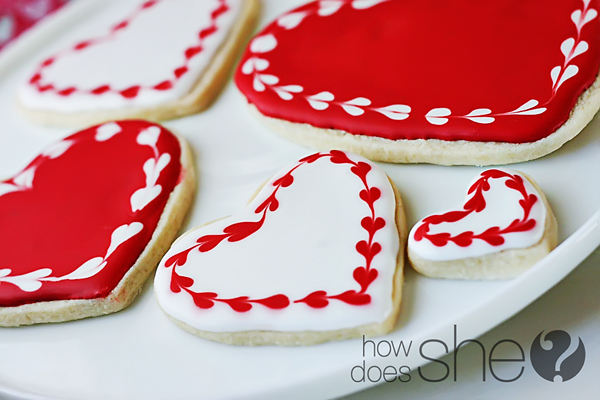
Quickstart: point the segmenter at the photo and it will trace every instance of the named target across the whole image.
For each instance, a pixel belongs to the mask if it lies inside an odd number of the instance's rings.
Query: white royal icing
[[[504,250],[528,248],[540,242],[544,234],[547,210],[540,194],[525,176],[514,170],[502,169],[497,170],[520,176],[523,180],[526,191],[529,195],[533,194],[537,197],[528,218],[535,220],[535,228],[526,231],[505,233],[501,235],[504,240],[503,244],[495,246],[481,239],[474,239],[470,245],[466,247],[459,246],[450,240],[445,246],[436,246],[426,238],[419,241],[415,240],[415,234],[418,228],[423,225],[423,219],[416,223],[409,235],[408,245],[412,252],[422,258],[433,261],[449,261],[482,256],[500,252]],[[519,202],[523,199],[522,194],[515,190],[509,188],[505,185],[509,178],[489,179],[490,190],[483,192],[486,206],[481,212],[474,212],[459,221],[451,223],[445,222],[435,225],[430,225],[429,234],[449,233],[454,237],[462,233],[469,231],[479,235],[492,227],[507,228],[516,220],[522,220],[524,216],[524,211]],[[478,176],[469,186],[470,188],[482,176]],[[467,196],[465,203],[473,197],[475,192]]]
[[[228,0],[224,2],[229,9],[214,19],[210,15],[223,3],[218,0],[159,0],[155,5],[136,12],[145,1],[139,0],[118,1],[110,7],[118,7],[123,10],[117,19],[112,13],[102,28],[93,33],[87,32],[85,36],[73,38],[73,45],[82,41],[94,40],[93,44],[82,50],[74,51],[72,45],[54,56],[55,62],[44,68],[42,82],[61,89],[73,87],[78,91],[65,96],[55,90],[39,91],[37,87],[28,81],[22,84],[19,90],[19,100],[25,107],[56,112],[75,112],[118,109],[125,107],[145,107],[158,105],[181,98],[191,91],[200,76],[210,63],[215,53],[226,39],[242,8],[243,0]],[[136,85],[141,86],[138,95],[132,98],[126,98],[114,90],[98,95],[89,92],[106,84],[116,90],[124,90]],[[186,63],[185,51],[200,43],[203,49]],[[216,23],[217,30],[202,40],[199,39],[199,32]],[[154,90],[153,87],[167,80],[173,80],[173,88],[166,90]],[[112,34],[113,26],[135,14],[126,27]],[[174,71],[184,64],[190,70],[178,79],[174,79]]]
[[[266,216],[266,221],[260,230],[243,240],[231,243],[225,240],[209,252],[190,251],[186,264],[176,267],[177,274],[194,279],[192,290],[197,293],[212,292],[228,299],[246,296],[256,299],[282,294],[292,301],[285,309],[272,309],[256,304],[247,312],[235,312],[227,304],[216,302],[212,308],[202,309],[195,305],[191,296],[185,290],[175,294],[170,288],[173,268],[165,267],[167,259],[197,244],[197,239],[206,235],[219,234],[233,223],[261,219],[254,211],[273,192],[273,183],[296,165],[284,169],[268,182],[253,201],[241,212],[231,217],[191,231],[176,242],[161,262],[156,275],[154,288],[159,304],[166,313],[196,329],[217,332],[232,332],[261,330],[276,331],[322,331],[349,328],[372,323],[380,323],[390,316],[393,309],[392,296],[394,276],[399,248],[399,238],[395,222],[396,203],[394,193],[385,173],[362,157],[349,155],[351,160],[369,163],[373,168],[367,175],[368,185],[381,189],[382,197],[374,203],[374,214],[385,219],[385,227],[375,233],[374,240],[382,246],[382,251],[373,258],[371,269],[376,269],[379,275],[370,285],[367,292],[371,297],[371,304],[356,306],[332,299],[324,309],[293,302],[321,289],[333,296],[351,290],[360,290],[360,286],[353,278],[354,269],[365,265],[365,259],[356,250],[356,243],[368,239],[369,234],[361,226],[362,219],[372,214],[368,205],[358,197],[365,186],[359,178],[350,171],[351,165],[333,164],[329,158],[322,158],[311,164],[304,164],[293,172],[294,184],[277,191],[279,208]]]
[[[169,153],[160,154],[157,145],[161,130],[156,126],[152,126],[140,132],[137,138],[137,144],[144,145],[151,147],[154,153],[154,158],[150,158],[144,163],[143,168],[146,178],[146,186],[134,192],[130,200],[132,211],[135,212],[142,210],[151,202],[159,196],[162,191],[162,186],[157,183],[161,173],[171,160],[171,157]]]

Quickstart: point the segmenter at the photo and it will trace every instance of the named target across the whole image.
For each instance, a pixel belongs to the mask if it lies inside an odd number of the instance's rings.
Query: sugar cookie
[[[54,125],[84,126],[115,119],[141,118],[156,121],[180,117],[203,110],[213,101],[226,81],[238,49],[252,30],[257,17],[259,5],[258,0],[129,0],[124,4],[120,1],[111,6],[123,8],[128,14],[102,24],[103,28],[88,36],[73,39],[74,44],[43,60],[29,78],[19,88],[18,101],[26,117],[43,124]]]
[[[132,120],[109,123],[81,131],[47,148],[24,169],[10,179],[0,182],[0,316],[0,327],[72,320],[115,312],[127,306],[139,292],[145,280],[154,269],[176,234],[191,202],[195,181],[191,156],[184,142],[162,127],[149,122]]]
[[[195,229],[178,239],[160,263],[155,279],[155,292],[161,308],[180,327],[203,338],[236,345],[307,345],[327,341],[385,334],[394,328],[400,306],[406,229],[401,198],[384,172],[362,157],[334,150],[309,156],[282,170],[266,183],[244,210],[235,215]]]
[[[407,163],[423,162],[448,165],[458,164],[485,165],[513,163],[538,158],[557,149],[580,132],[600,107],[600,82],[597,78],[600,66],[600,35],[599,0],[566,0],[549,7],[545,0],[520,1],[504,0],[495,1],[373,0],[312,1],[279,17],[251,40],[235,76],[236,83],[260,119],[280,134],[299,143],[318,149],[340,148],[380,161]]]
[[[414,268],[425,275],[436,278],[469,279],[503,279],[515,277],[532,266],[550,252],[557,245],[557,222],[543,193],[531,178],[520,172],[502,169],[490,169],[481,173],[470,186],[466,200],[462,209],[429,216],[419,221],[410,232],[408,244],[410,262]]]

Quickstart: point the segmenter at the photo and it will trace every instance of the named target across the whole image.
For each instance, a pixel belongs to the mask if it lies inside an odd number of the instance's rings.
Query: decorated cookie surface
[[[0,307],[11,307],[56,300],[93,299],[105,297],[114,289],[140,256],[152,238],[171,193],[179,182],[182,172],[180,143],[173,134],[157,125],[142,121],[124,121],[109,123],[81,131],[47,148],[26,167],[12,178],[0,182],[0,286]]]
[[[155,280],[155,290],[160,307],[170,316],[197,332],[212,332],[218,334],[259,331],[278,332],[335,331],[382,323],[387,320],[395,321],[400,290],[395,283],[401,273],[399,229],[396,223],[398,200],[386,175],[377,167],[361,157],[335,150],[309,156],[278,173],[268,181],[247,207],[238,214],[191,231],[177,240],[159,265]],[[302,343],[301,337],[294,344]]]
[[[519,173],[511,170],[493,169],[482,172],[469,187],[466,201],[462,209],[429,216],[416,223],[409,236],[409,246],[413,252],[428,260],[443,261],[482,256],[508,249],[525,248],[535,245],[541,240],[544,233],[547,211],[539,193],[529,180]]]
[[[408,243],[408,254],[413,268],[427,276],[435,278],[466,279],[506,279],[515,277],[530,268],[552,251],[557,244],[557,221],[544,194],[531,177],[517,171],[502,169],[491,169],[482,172],[470,185],[464,205],[460,208],[426,217],[415,224],[410,233]]]
[[[408,139],[440,139],[444,141],[495,142],[518,144],[534,142],[549,136],[565,123],[582,93],[596,81],[600,64],[600,4],[593,0],[569,0],[556,3],[551,8],[544,0],[524,1],[502,0],[493,2],[413,0],[332,0],[311,2],[283,15],[270,24],[251,41],[235,76],[237,85],[250,102],[263,116],[349,133],[393,140]],[[299,132],[295,139],[311,145],[319,141],[302,140]],[[396,158],[410,161],[412,155]]]
[[[73,45],[62,50],[42,61],[26,83],[20,87],[19,99],[23,106],[29,109],[68,113],[110,110],[128,107],[151,107],[178,100],[190,92],[198,82],[200,76],[210,64],[215,54],[223,44],[242,9],[243,0],[163,0],[137,1],[128,0],[127,7],[120,5],[127,13],[107,22],[94,33],[74,40]]]

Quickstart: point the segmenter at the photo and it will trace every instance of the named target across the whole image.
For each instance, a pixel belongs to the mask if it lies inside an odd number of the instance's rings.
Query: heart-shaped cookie
[[[492,164],[514,162],[536,158],[555,150],[581,130],[600,106],[597,78],[600,65],[600,35],[599,2],[594,0],[567,0],[549,7],[545,0],[522,1],[504,0],[490,2],[421,0],[324,0],[311,2],[276,19],[251,41],[235,76],[237,85],[261,118],[283,135],[301,143],[318,148],[337,147],[357,152],[375,160],[398,162],[428,162],[442,164]]]
[[[228,77],[228,68],[243,40],[251,32],[259,5],[256,0],[128,0],[111,5],[110,13],[97,16],[103,22],[93,21],[102,28],[83,34],[74,34],[73,45],[43,60],[19,91],[19,101],[26,115],[42,123],[80,125],[124,118],[138,118],[162,120],[194,113],[208,106]]]
[[[334,150],[309,156],[278,173],[268,181],[244,210],[233,216],[193,230],[178,239],[160,263],[155,280],[155,291],[160,306],[178,325],[202,337],[226,343],[247,345],[268,344],[297,345],[386,333],[394,327],[400,302],[405,231],[402,201],[384,172],[361,157]]]
[[[47,148],[24,169],[13,177],[0,183],[0,314],[0,326],[11,326],[43,322],[56,322],[93,316],[118,311],[131,302],[172,241],[190,204],[194,181],[194,172],[188,150],[176,136],[159,126],[148,122],[131,120],[109,123],[81,131]]]
[[[531,178],[522,173],[510,170],[492,169],[481,173],[469,187],[466,201],[462,209],[429,216],[419,221],[410,232],[408,244],[410,260],[414,268],[425,275],[440,278],[473,279],[502,279],[516,276],[540,260],[557,245],[557,224],[551,209],[543,193]]]

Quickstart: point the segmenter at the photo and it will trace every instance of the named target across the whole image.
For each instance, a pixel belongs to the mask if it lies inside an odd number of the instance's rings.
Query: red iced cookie
[[[502,0],[493,2],[397,0],[324,0],[309,3],[278,18],[251,41],[235,77],[238,86],[248,100],[275,129],[293,140],[319,148],[335,146],[355,151],[377,160],[400,162],[430,162],[444,164],[488,164],[514,162],[536,158],[555,150],[578,133],[600,106],[596,83],[600,62],[600,25],[598,0],[566,0],[549,6],[544,0],[526,1]]]
[[[10,179],[0,182],[0,305],[0,327],[43,322],[55,322],[114,312],[126,306],[135,296],[174,236],[188,207],[193,178],[193,171],[187,151],[178,138],[158,125],[142,121],[120,121],[86,129],[52,145],[35,158],[27,167]]]

